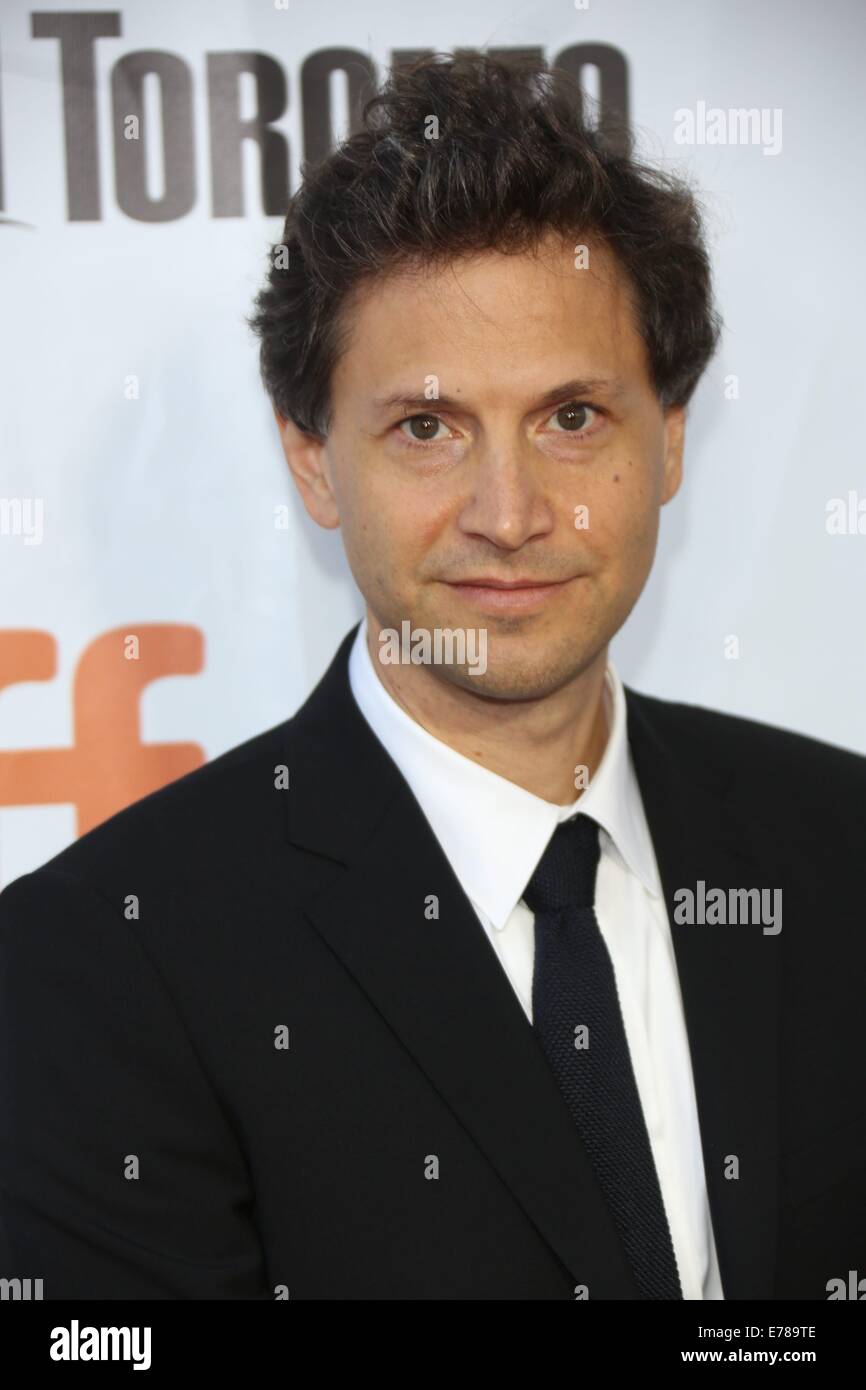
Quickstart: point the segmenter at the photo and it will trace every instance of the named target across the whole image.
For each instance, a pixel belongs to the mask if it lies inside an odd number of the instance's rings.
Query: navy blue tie
[[[582,813],[558,826],[522,896],[535,915],[535,950],[532,999],[533,1026],[591,1160],[643,1299],[682,1299],[676,1260],[625,1034],[612,963],[594,912],[595,881],[600,852],[597,822]]]

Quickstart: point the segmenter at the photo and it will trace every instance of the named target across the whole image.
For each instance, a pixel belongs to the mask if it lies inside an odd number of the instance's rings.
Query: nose
[[[539,460],[515,441],[492,441],[478,446],[467,473],[469,492],[460,509],[458,523],[463,534],[484,538],[504,550],[517,550],[532,538],[548,534],[554,527],[554,512],[550,500],[544,493],[539,475]]]

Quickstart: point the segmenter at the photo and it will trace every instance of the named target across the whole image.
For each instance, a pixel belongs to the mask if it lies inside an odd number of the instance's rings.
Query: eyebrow
[[[604,395],[614,398],[622,394],[625,384],[617,377],[602,378],[585,378],[573,379],[560,384],[543,393],[538,399],[535,408],[542,408],[563,401],[594,395]],[[466,410],[467,402],[458,398],[441,395],[432,399],[424,394],[397,393],[372,400],[373,408],[378,413],[401,408],[408,410],[434,411],[438,408]]]

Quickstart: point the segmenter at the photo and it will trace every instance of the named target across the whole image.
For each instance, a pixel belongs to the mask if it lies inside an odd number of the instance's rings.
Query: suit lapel
[[[708,1193],[725,1299],[772,1298],[777,1220],[779,936],[764,935],[760,925],[676,924],[674,893],[703,881],[709,888],[779,887],[766,881],[750,843],[748,827],[725,807],[724,792],[733,770],[715,764],[710,746],[701,745],[699,757],[689,760],[684,739],[660,731],[672,718],[667,705],[663,722],[658,716],[659,703],[626,688],[630,746],[658,863],[673,940],[689,1040]],[[739,1159],[739,1178],[724,1177],[732,1155]]]
[[[407,783],[360,713],[348,684],[348,655],[358,627],[347,633],[327,672],[285,731],[290,790],[282,794],[290,843],[305,854],[295,883],[305,914],[343,963],[488,1160],[577,1284],[587,1284],[591,1298],[636,1299],[639,1295],[591,1163],[537,1040],[474,911]],[[776,939],[759,936],[765,955],[718,933],[755,932],[755,928],[673,928],[691,1045],[711,1206],[726,1297],[758,1296],[770,1277],[772,1252],[765,1233],[770,1187],[772,1107],[767,1105],[773,1065],[769,958]],[[718,798],[678,779],[670,751],[655,738],[651,715],[629,691],[629,727],[671,916],[671,892],[702,877],[712,885],[747,884],[720,817]],[[724,1182],[722,1156],[740,1155],[741,1182]],[[431,896],[438,900],[438,918],[425,913]]]
[[[288,727],[290,790],[281,795],[288,810],[290,843],[307,853],[295,882],[305,914],[340,959],[500,1177],[577,1284],[587,1284],[590,1298],[637,1299],[638,1292],[594,1171],[542,1051],[481,924],[404,778],[360,714],[348,683],[347,662],[354,629],[347,636],[322,681]],[[424,916],[429,895],[438,897],[438,920]]]

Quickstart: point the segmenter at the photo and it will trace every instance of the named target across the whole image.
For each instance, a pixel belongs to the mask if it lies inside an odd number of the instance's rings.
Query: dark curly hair
[[[713,306],[710,269],[696,200],[685,182],[634,160],[631,134],[605,124],[605,136],[587,125],[580,86],[568,73],[527,55],[499,56],[463,51],[456,55],[436,53],[392,72],[384,88],[363,104],[361,128],[316,164],[303,166],[301,185],[290,201],[281,242],[272,247],[268,276],[247,323],[259,337],[261,379],[276,410],[307,433],[324,439],[331,425],[331,374],[348,337],[350,295],[373,277],[414,264],[442,264],[462,254],[494,249],[506,252],[532,249],[548,231],[572,238],[593,234],[606,242],[630,279],[654,389],[663,407],[686,404],[717,345],[721,323]],[[439,120],[437,138],[427,138],[433,116]]]

